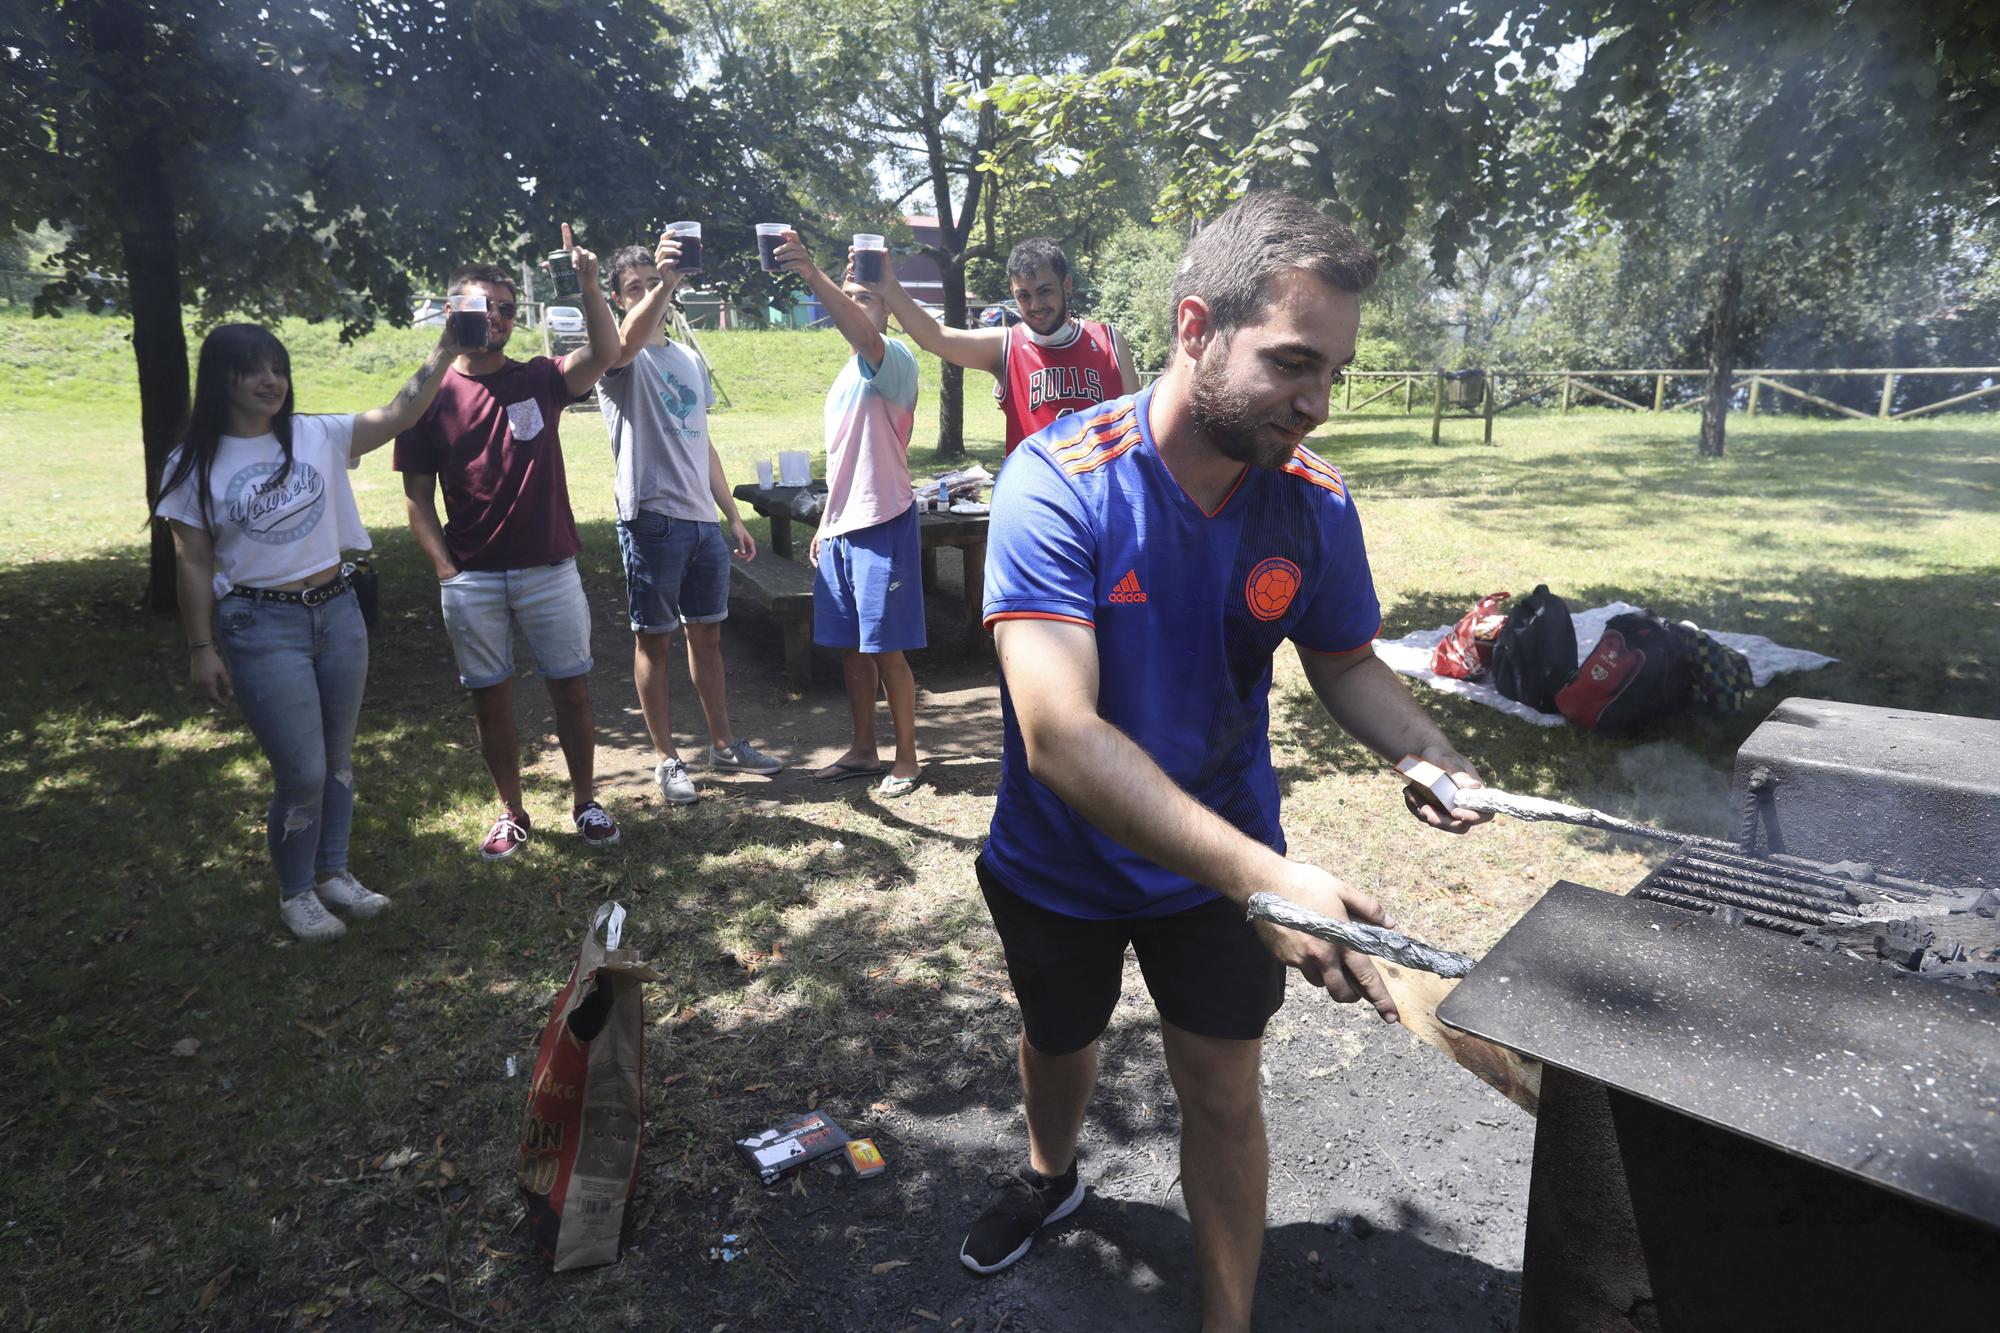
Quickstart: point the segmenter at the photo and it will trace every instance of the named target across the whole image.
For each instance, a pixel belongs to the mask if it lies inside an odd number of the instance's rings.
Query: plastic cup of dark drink
[[[759,251],[761,268],[766,272],[778,272],[782,270],[776,259],[777,248],[783,244],[786,232],[792,229],[789,223],[758,223],[755,227]]]
[[[702,239],[701,224],[697,221],[677,221],[669,224],[664,231],[679,242],[680,252],[675,265],[676,270],[683,275],[699,271],[702,266]]]
[[[885,237],[875,234],[857,233],[852,236],[854,271],[855,279],[862,284],[874,284],[883,282],[887,251]]]
[[[559,301],[575,300],[581,296],[581,286],[569,250],[560,250],[547,255],[545,262],[553,277],[555,299]]]
[[[460,347],[475,349],[485,349],[489,338],[489,322],[486,296],[480,292],[454,294],[448,298],[448,317],[454,331],[454,338]]]

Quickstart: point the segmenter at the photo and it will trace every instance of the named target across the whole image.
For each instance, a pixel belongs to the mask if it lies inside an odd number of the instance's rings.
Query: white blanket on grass
[[[1471,699],[1540,726],[1551,727],[1568,725],[1560,714],[1541,712],[1505,696],[1488,683],[1440,676],[1430,669],[1433,648],[1450,633],[1454,626],[1449,624],[1434,629],[1417,631],[1394,640],[1378,640],[1374,645],[1377,655],[1396,672],[1424,681],[1434,688]],[[1809,651],[1782,646],[1763,636],[1704,629],[1712,638],[1747,657],[1755,685],[1762,688],[1779,673],[1817,669],[1839,660]],[[1619,614],[1644,610],[1621,601],[1572,614],[1580,661],[1588,656],[1596,645],[1608,621]]]

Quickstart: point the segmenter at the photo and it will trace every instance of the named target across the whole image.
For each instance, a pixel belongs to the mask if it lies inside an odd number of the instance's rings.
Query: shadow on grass
[[[517,861],[484,867],[469,852],[493,804],[437,612],[435,582],[405,531],[378,531],[384,596],[357,756],[357,868],[399,902],[330,950],[292,947],[273,920],[263,846],[264,762],[237,720],[204,720],[188,699],[176,626],[130,610],[137,550],[0,572],[0,620],[30,647],[5,663],[0,794],[12,810],[4,875],[18,945],[0,965],[0,1047],[16,1075],[0,1093],[13,1266],[36,1309],[62,1323],[381,1324],[409,1310],[368,1265],[476,1309],[504,1299],[536,1326],[795,1327],[853,1328],[855,1310],[891,1322],[956,1278],[949,1227],[1020,1146],[1007,985],[968,868],[974,837],[802,776],[709,785],[699,807],[656,820],[650,795],[615,795],[626,843],[593,856],[563,830],[560,784],[530,781],[538,838]],[[533,1047],[590,906],[613,895],[634,904],[633,940],[669,977],[648,997],[650,1135],[641,1177],[650,1217],[631,1260],[605,1273],[550,1277],[523,1254],[511,1169]],[[1829,567],[1752,583],[1722,578],[1555,589],[1579,607],[1615,597],[1843,656],[1798,692],[1960,712],[1990,712],[1999,657],[1991,581],[1973,570],[1866,580]],[[1474,461],[1496,477],[1464,492],[1543,512],[1594,503],[1646,523],[1649,489],[1754,488],[1936,516],[1940,492],[1971,509],[1993,508],[1991,465],[1963,440],[1964,463],[1912,462],[1864,444],[1865,475],[1812,484],[1790,475],[1856,456],[1846,437],[1759,438],[1740,434],[1729,472],[1694,464],[1688,443],[1636,445],[1594,484],[1550,448],[1482,451]],[[816,1100],[857,1131],[880,1134],[900,1169],[847,1210],[810,1211],[846,1186],[808,1177],[800,1233],[724,1268],[705,1257],[722,1236],[762,1227],[767,1199],[722,1145]],[[1741,719],[1682,724],[1627,740],[1538,730],[1464,701],[1419,695],[1496,782],[1569,796],[1617,784],[1620,753],[1670,735],[1720,771],[1783,683]],[[934,647],[915,655],[934,793],[960,799],[988,790],[997,761],[991,660],[966,654],[949,557],[944,590],[929,601]],[[825,661],[803,695],[776,683],[777,626],[748,613],[725,627],[725,654],[744,713],[802,748],[840,743],[848,724],[837,672]],[[631,705],[621,574],[608,524],[588,525],[582,568],[597,624],[599,744],[630,755],[649,748]],[[1157,1133],[1166,1083],[1143,1007],[1131,1008],[1109,1037],[1093,1133],[1120,1148]],[[1471,454],[1457,444],[1411,462],[1405,432],[1354,432],[1335,443],[1361,485],[1443,496]],[[1090,1279],[1125,1298],[1186,1310],[1185,1253],[1162,1231]],[[1311,754],[1282,780],[1376,767],[1300,695],[1279,696],[1274,729]],[[1389,606],[1390,633],[1454,620],[1481,591],[1432,582]],[[1493,1274],[1385,1244],[1415,1292]],[[541,689],[525,680],[516,693],[527,763],[550,756]],[[1375,1275],[1333,1322],[1366,1327]],[[685,737],[695,704],[681,667],[674,685]],[[944,1258],[874,1275],[899,1250]],[[1171,1265],[1159,1299],[1134,1275]]]
[[[0,571],[0,623],[32,629],[33,650],[11,658],[0,714],[0,796],[13,811],[5,876],[18,948],[0,966],[9,1079],[0,1113],[16,1147],[0,1165],[22,1281],[36,1311],[85,1324],[107,1315],[157,1326],[195,1318],[258,1326],[357,1301],[386,1320],[402,1303],[365,1265],[421,1280],[411,1256],[455,1270],[460,1300],[544,1287],[546,1322],[591,1322],[625,1307],[633,1287],[531,1277],[532,1265],[492,1258],[519,1250],[511,1165],[534,1044],[591,905],[615,896],[634,908],[630,937],[669,977],[649,998],[652,1238],[679,1250],[705,1231],[706,1204],[752,1187],[720,1145],[814,1100],[853,1120],[875,1101],[925,1096],[933,1109],[1012,1103],[1010,1010],[978,896],[960,891],[975,843],[796,775],[761,801],[753,783],[726,783],[671,820],[625,802],[623,845],[593,856],[566,830],[559,785],[530,778],[536,840],[512,862],[484,866],[471,854],[493,801],[436,607],[435,582],[406,532],[378,533],[383,598],[356,750],[355,870],[396,905],[330,948],[297,947],[276,923],[262,829],[269,770],[237,714],[209,715],[188,694],[177,624],[131,607],[138,552]],[[582,575],[598,621],[600,746],[637,748],[616,545],[602,524],[587,533]],[[990,779],[987,705],[959,700],[925,719],[938,787],[963,793]],[[524,679],[515,694],[526,766],[550,754],[541,690]],[[918,667],[963,695],[990,667],[951,646]],[[836,673],[801,700],[814,726],[848,726]],[[953,879],[920,898],[894,897],[948,865]],[[733,638],[752,653],[776,626],[750,621]],[[201,1290],[226,1269],[226,1297],[203,1314]],[[740,673],[756,692],[769,671]]]

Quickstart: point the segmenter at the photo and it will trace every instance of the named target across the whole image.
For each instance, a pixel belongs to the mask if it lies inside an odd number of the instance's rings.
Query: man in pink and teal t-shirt
[[[915,686],[905,651],[926,647],[918,523],[907,462],[918,390],[918,364],[907,346],[886,337],[888,310],[879,292],[849,276],[844,286],[835,284],[812,260],[796,233],[788,233],[776,256],[781,265],[805,281],[855,351],[829,392],[825,407],[827,497],[810,553],[815,569],[814,642],[843,650],[843,675],[855,727],[849,750],[816,776],[823,781],[880,776],[883,795],[902,796],[916,785]],[[877,689],[887,696],[895,735],[895,759],[887,768],[880,761],[875,725]]]

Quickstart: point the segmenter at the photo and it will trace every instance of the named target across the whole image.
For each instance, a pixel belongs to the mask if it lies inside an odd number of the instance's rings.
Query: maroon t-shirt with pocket
[[[575,400],[565,384],[560,363],[544,356],[524,362],[509,360],[493,374],[469,376],[448,368],[431,407],[417,425],[396,437],[393,467],[398,471],[438,474],[445,504],[444,534],[455,565],[466,570],[511,570],[555,563],[578,554],[580,542],[568,494],[557,425],[563,408]]]

